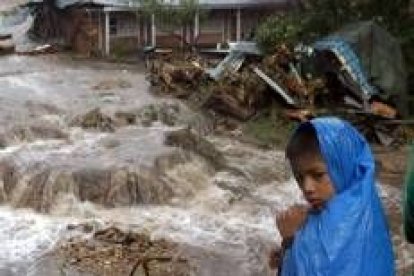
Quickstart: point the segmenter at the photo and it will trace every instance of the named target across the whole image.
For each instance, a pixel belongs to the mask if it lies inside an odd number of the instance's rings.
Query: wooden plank
[[[270,78],[262,71],[258,68],[257,67],[253,67],[253,71],[264,81],[276,92],[283,98],[286,102],[287,103],[291,105],[296,105],[296,104],[293,98],[289,95],[274,81]]]

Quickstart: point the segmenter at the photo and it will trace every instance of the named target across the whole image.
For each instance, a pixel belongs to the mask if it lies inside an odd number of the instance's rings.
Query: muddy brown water
[[[149,92],[142,68],[99,62],[75,62],[68,57],[59,55],[27,57],[13,55],[0,57],[0,199],[3,205],[0,209],[0,275],[86,275],[53,254],[58,247],[73,238],[82,239],[91,238],[91,233],[71,229],[68,225],[88,223],[94,231],[114,226],[127,232],[144,233],[154,240],[165,239],[180,246],[191,258],[198,269],[196,275],[275,275],[267,265],[267,253],[281,241],[273,222],[273,213],[303,200],[295,184],[290,178],[282,151],[266,150],[222,136],[215,136],[209,132],[211,122],[201,114],[172,99],[154,97]],[[414,252],[402,241],[399,223],[401,186],[385,184],[381,190],[392,221],[399,268],[403,272],[414,264]],[[218,167],[198,146],[195,150],[164,145],[166,134],[191,126],[199,140],[208,141],[223,159]]]

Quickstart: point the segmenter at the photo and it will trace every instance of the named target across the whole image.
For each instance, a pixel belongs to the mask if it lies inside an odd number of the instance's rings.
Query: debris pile
[[[204,70],[195,63],[178,61],[174,63],[167,60],[153,60],[149,66],[150,77],[149,79],[152,85],[157,87],[159,92],[167,93],[179,98],[187,98],[194,90],[198,90],[201,83],[204,77]]]
[[[406,114],[405,101],[406,88],[401,51],[397,45],[390,42],[389,34],[371,22],[362,22],[356,29],[359,36],[345,32],[326,37],[309,46],[298,45],[294,48],[283,44],[277,45],[273,52],[264,56],[252,42],[231,43],[226,57],[211,68],[211,60],[207,59],[203,60],[201,55],[194,60],[177,62],[170,58],[165,60],[155,59],[152,64],[149,76],[151,83],[165,93],[182,98],[199,101],[199,105],[224,115],[243,121],[251,120],[263,107],[276,100],[284,110],[283,114],[291,120],[304,121],[317,116],[330,115],[339,116],[351,121],[372,141],[387,145],[398,143],[414,137],[407,137],[408,130],[413,122],[403,119]],[[382,51],[379,46],[368,44],[374,37],[388,37],[387,52]]]
[[[194,268],[191,267],[188,259],[183,256],[176,245],[165,240],[151,240],[149,235],[124,232],[114,226],[106,229],[96,231],[91,239],[84,240],[72,238],[69,242],[62,245],[56,252],[63,260],[63,266],[77,269],[81,272],[96,275],[137,275],[150,276],[177,275],[183,276],[190,275],[194,275]]]
[[[246,120],[252,117],[257,111],[261,107],[266,103],[269,97],[266,86],[258,77],[251,74],[251,69],[245,66],[234,65],[232,70],[226,65],[218,65],[222,68],[220,73],[212,73],[205,69],[211,64],[208,60],[204,60],[199,57],[196,59],[184,61],[175,59],[156,59],[150,63],[148,79],[158,92],[171,95],[183,99],[188,99],[199,106],[210,108],[220,113],[229,115],[242,120]],[[211,78],[211,74],[216,74],[216,80]],[[235,68],[240,71],[234,71]]]
[[[209,88],[210,92],[209,98],[205,101],[204,106],[213,109],[217,112],[231,116],[241,120],[246,120],[252,117],[256,113],[258,109],[265,105],[269,95],[266,92],[266,87],[257,76],[252,76],[249,70],[246,68],[237,74],[230,71],[226,73],[220,81],[211,84]]]

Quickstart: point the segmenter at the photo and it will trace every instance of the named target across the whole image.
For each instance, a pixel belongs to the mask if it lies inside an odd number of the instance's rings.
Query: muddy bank
[[[63,244],[53,253],[55,260],[60,260],[54,263],[63,270],[80,273],[87,275],[124,275],[143,276],[180,275],[184,276],[191,275],[241,275],[243,267],[237,257],[229,254],[225,254],[204,248],[193,246],[189,244],[181,244],[161,239],[155,240],[150,238],[149,234],[139,234],[122,231],[114,227],[112,227],[95,232],[89,240],[73,239]]]
[[[73,239],[60,246],[55,253],[63,260],[62,266],[76,268],[81,272],[93,275],[181,275],[195,275],[195,269],[192,268],[188,257],[183,254],[176,244],[162,240],[151,240],[149,236],[143,234],[125,233],[114,227],[107,229],[96,231],[90,240],[85,241]]]

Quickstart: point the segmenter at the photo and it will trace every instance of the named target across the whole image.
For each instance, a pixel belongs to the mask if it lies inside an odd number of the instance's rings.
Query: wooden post
[[[148,46],[148,19],[146,16],[143,20],[143,30],[144,42],[144,46]]]
[[[227,40],[231,41],[232,39],[233,41],[232,34],[232,28],[233,14],[233,10],[229,10],[230,12],[230,14],[227,14]]]
[[[193,37],[194,35],[192,42],[196,44],[197,44],[197,40],[200,32],[199,19],[199,12],[197,11],[195,15],[194,28],[194,32]]]
[[[101,14],[101,10],[99,8],[98,13],[98,46],[100,55],[104,54],[103,53],[102,36],[102,24],[101,20],[102,20]]]
[[[151,43],[152,45],[150,46],[156,47],[156,31],[155,18],[155,14],[152,14],[151,17]]]
[[[237,10],[236,29],[237,27],[236,32],[236,40],[239,41],[241,40],[241,9],[240,6]]]
[[[105,55],[108,56],[109,56],[110,52],[110,13],[109,11],[105,11]]]
[[[141,44],[141,24],[140,17],[137,11],[135,14],[136,20],[136,24],[137,28],[136,26],[137,36],[137,48],[140,48]]]
[[[227,15],[227,11],[224,11],[222,14],[222,41],[220,42],[225,42],[226,40],[226,27]]]
[[[180,47],[183,48],[184,46],[184,40],[188,39],[187,38],[186,35],[187,35],[183,26],[182,28],[181,26],[180,31],[180,37],[181,35],[180,43]]]

